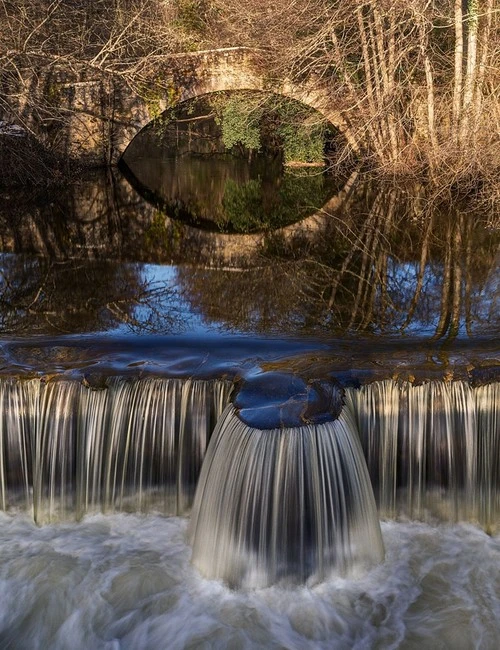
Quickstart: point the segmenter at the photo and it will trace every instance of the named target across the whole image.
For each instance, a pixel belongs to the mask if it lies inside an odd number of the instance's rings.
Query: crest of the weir
[[[271,407],[264,399],[266,380],[258,376],[236,391],[230,381],[150,378],[134,380],[113,377],[96,389],[75,380],[0,379],[0,508],[30,510],[38,523],[100,511],[160,511],[167,515],[188,513],[193,508],[190,530],[194,562],[206,576],[220,578],[233,585],[264,585],[276,582],[317,581],[333,573],[345,575],[379,561],[383,555],[378,516],[470,520],[493,530],[498,524],[500,509],[500,383],[474,387],[464,382],[429,382],[418,386],[388,380],[341,392],[335,384],[269,377],[275,390]]]

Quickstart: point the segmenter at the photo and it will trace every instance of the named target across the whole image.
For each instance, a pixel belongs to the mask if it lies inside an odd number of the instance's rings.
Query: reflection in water
[[[156,280],[153,275],[145,273],[141,264],[116,263],[104,260],[80,260],[55,261],[45,258],[6,254],[0,254],[2,273],[0,277],[0,293],[2,304],[0,315],[0,331],[6,334],[22,335],[91,332],[111,330],[118,328],[141,332],[183,331],[178,304],[178,291],[170,282]]]
[[[214,157],[199,157],[191,156],[168,158],[143,157],[131,160],[126,157],[121,169],[134,187],[169,216],[209,230],[225,232],[251,232],[276,229],[305,218],[322,207],[336,190],[333,178],[315,169],[304,168],[299,171],[283,171],[281,160],[255,156],[250,161],[227,154]]]
[[[136,261],[142,259],[139,253],[141,239],[152,220],[154,212],[120,176],[115,176],[111,173],[96,173],[72,184],[44,194],[31,195],[27,192],[20,195],[0,195],[0,247],[2,252],[10,252],[39,255],[55,260],[80,259],[118,259]]]
[[[320,209],[338,189],[338,182],[332,175],[323,173],[323,157],[329,141],[328,131],[320,115],[300,103],[287,100],[284,106],[267,94],[252,93],[228,97],[216,94],[185,102],[167,112],[133,139],[120,162],[120,168],[135,188],[172,218],[214,231],[248,233],[275,229],[300,220]],[[284,170],[283,159],[292,160],[300,167]],[[299,160],[308,161],[313,167],[300,164]],[[223,106],[230,107],[229,114],[224,111]]]
[[[191,298],[195,307],[212,320],[223,320],[233,329],[246,331],[301,332],[324,331],[341,333],[410,334],[438,338],[454,338],[458,335],[472,336],[498,331],[499,319],[498,237],[486,232],[480,224],[459,214],[432,214],[410,219],[414,204],[404,197],[386,196],[381,192],[371,196],[365,187],[361,193],[348,199],[341,209],[325,219],[319,232],[313,233],[277,231],[263,240],[254,258],[255,268],[239,274],[188,267],[178,268],[179,283]]]
[[[122,178],[116,177],[110,187],[109,179],[92,179],[68,188],[65,194],[30,202],[4,199],[0,206],[0,234],[3,251],[16,254],[2,256],[1,298],[3,302],[0,325],[4,333],[94,332],[114,330],[125,323],[136,331],[161,332],[228,330],[233,332],[299,335],[386,334],[441,339],[495,335],[499,326],[498,234],[484,229],[480,221],[457,211],[449,214],[422,212],[423,198],[356,183],[331,199],[322,213],[273,232],[243,235],[209,232],[169,218],[139,197]]]

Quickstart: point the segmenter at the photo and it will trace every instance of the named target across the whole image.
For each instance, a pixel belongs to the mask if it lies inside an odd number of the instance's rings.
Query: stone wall
[[[118,74],[108,75],[101,71],[52,69],[39,77],[36,90],[42,103],[46,104],[45,118],[29,116],[33,130],[38,133],[41,139],[60,154],[98,165],[116,163],[137,133],[168,108],[178,103],[204,94],[221,91],[262,90],[278,93],[300,101],[318,110],[342,132],[355,151],[358,147],[340,112],[332,110],[327,90],[313,80],[300,86],[284,80],[272,81],[261,72],[265,68],[260,52],[237,47],[175,55],[155,60],[154,74],[139,82]]]

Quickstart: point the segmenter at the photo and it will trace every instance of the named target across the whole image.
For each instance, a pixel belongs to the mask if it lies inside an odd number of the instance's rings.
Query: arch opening
[[[165,112],[146,127],[130,144],[120,163],[121,170],[139,193],[170,216],[207,230],[231,233],[248,233],[274,230],[302,220],[318,211],[342,189],[344,180],[328,172],[330,167],[329,161],[343,135],[315,111],[296,101],[286,100],[270,93],[252,92],[215,93],[181,103]]]
[[[271,146],[280,139],[286,163],[315,163],[332,161],[336,151],[347,144],[355,153],[357,149],[347,130],[342,116],[326,109],[315,97],[308,93],[243,87],[217,90],[201,90],[187,95],[168,108],[163,100],[150,101],[144,116],[137,124],[137,131],[126,145],[120,159],[126,158],[137,137],[141,137],[152,130],[161,136],[166,136],[167,124],[177,121],[188,122],[187,112],[193,121],[209,115],[216,119],[221,127],[223,141],[230,149],[236,145],[248,149],[270,149],[266,139],[272,139]],[[326,151],[318,150],[318,142],[321,137],[329,143]]]

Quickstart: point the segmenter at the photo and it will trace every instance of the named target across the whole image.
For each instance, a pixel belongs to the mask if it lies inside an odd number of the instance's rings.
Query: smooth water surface
[[[484,221],[461,214],[426,213],[419,192],[385,192],[355,179],[328,209],[292,225],[267,233],[230,234],[203,230],[163,213],[139,196],[122,177],[108,174],[81,181],[56,195],[31,198],[4,197],[0,203],[1,297],[0,331],[5,341],[24,339],[28,346],[51,349],[54,336],[68,349],[93,339],[100,348],[102,337],[115,339],[131,356],[137,346],[136,363],[146,362],[140,350],[149,337],[153,348],[159,335],[164,336],[162,346],[185,349],[202,347],[208,356],[217,348],[231,358],[236,336],[256,341],[252,358],[258,356],[262,340],[274,339],[278,349],[284,340],[302,341],[306,349],[323,349],[333,343],[334,353],[329,365],[344,369],[360,368],[370,360],[370,373],[382,362],[385,375],[413,358],[413,365],[443,374],[450,368],[498,367],[497,347],[499,315],[498,233]]]

